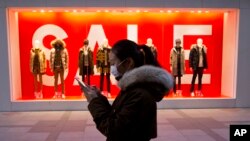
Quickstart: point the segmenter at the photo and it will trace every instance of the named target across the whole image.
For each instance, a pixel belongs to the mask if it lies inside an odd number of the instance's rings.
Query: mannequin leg
[[[59,74],[57,70],[55,70],[54,73],[54,84],[55,92],[59,91],[58,90],[58,76]]]
[[[88,73],[87,78],[88,85],[90,85],[90,73],[89,75]]]
[[[197,70],[193,70],[193,75],[191,84],[190,93],[192,94],[194,91],[195,80],[197,76]]]
[[[35,98],[38,98],[38,74],[34,74],[34,94]]]
[[[176,76],[174,76],[174,83],[173,81],[174,85],[173,90],[174,94],[176,94]]]
[[[88,85],[90,85],[90,68],[91,67],[87,66],[87,74],[86,75],[87,79],[86,77]]]
[[[110,73],[106,73],[107,86],[107,90],[109,94],[110,92]]]
[[[86,75],[82,74],[82,81],[85,82],[85,76]]]
[[[64,98],[65,96],[65,89],[64,76],[64,70],[61,70],[60,73],[60,77],[62,89],[62,99],[64,94]]]
[[[37,81],[38,77],[38,74],[34,74],[34,91],[35,93],[38,92],[38,79]]]
[[[202,80],[203,72],[203,68],[198,68],[198,90],[201,90],[202,88]]]
[[[178,90],[181,90],[181,76],[178,76]]]
[[[39,77],[40,87],[39,98],[43,98],[42,89],[43,91],[43,83],[42,74],[40,72]]]
[[[104,73],[101,73],[100,78],[100,91],[103,91],[103,85],[104,77]]]

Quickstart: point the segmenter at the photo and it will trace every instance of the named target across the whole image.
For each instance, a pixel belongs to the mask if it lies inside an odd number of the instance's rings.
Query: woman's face
[[[133,60],[128,58],[124,60],[121,60],[111,51],[109,55],[110,63],[110,65],[113,65],[117,67],[117,71],[122,74],[123,74],[127,71],[131,69],[131,60]]]

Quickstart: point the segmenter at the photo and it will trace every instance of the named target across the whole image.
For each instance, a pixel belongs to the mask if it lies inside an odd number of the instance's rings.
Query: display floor
[[[54,111],[42,112],[36,111],[38,112],[0,112],[0,137],[1,141],[73,141],[104,141],[105,137],[96,130],[96,128],[88,111]],[[158,138],[151,140],[154,141],[176,141],[198,141],[202,138],[202,141],[229,141],[229,124],[250,124],[250,108],[236,108],[234,109],[190,109],[158,110]]]
[[[67,96],[64,98],[44,98],[40,99],[42,98],[34,99],[36,98],[24,99],[18,99],[15,101],[21,101],[25,102],[26,100],[26,102],[31,101],[65,101],[63,100],[68,101],[80,101],[85,100],[87,99],[83,96]],[[231,98],[227,96],[214,97],[203,95],[196,95],[192,96],[188,95],[183,95],[171,93],[172,94],[168,94],[170,95],[164,97],[164,99],[190,99],[190,98],[194,99],[199,98],[210,99]],[[104,95],[110,100],[114,100],[116,96],[112,95],[110,96]]]

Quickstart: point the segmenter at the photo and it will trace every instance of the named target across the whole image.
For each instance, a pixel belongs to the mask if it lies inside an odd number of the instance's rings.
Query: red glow
[[[73,97],[77,99],[81,98],[80,87],[72,85],[75,74],[77,70],[78,53],[79,49],[82,45],[82,41],[88,35],[89,29],[92,24],[101,24],[103,27],[110,44],[113,45],[118,39],[127,38],[127,24],[138,24],[138,43],[143,44],[145,43],[147,38],[151,37],[159,52],[159,61],[165,69],[169,70],[169,54],[173,44],[173,25],[197,25],[199,24],[204,25],[211,24],[213,27],[212,36],[184,36],[184,48],[189,49],[191,44],[196,43],[197,37],[202,37],[208,48],[209,62],[209,69],[204,73],[211,73],[211,84],[207,84],[202,87],[207,97],[220,97],[221,69],[223,21],[223,14],[219,13],[194,14],[189,12],[184,13],[182,12],[174,12],[170,14],[170,11],[161,13],[157,12],[131,12],[127,11],[122,13],[118,12],[111,13],[107,12],[53,12],[49,13],[31,12],[19,12],[19,23],[20,53],[22,85],[22,93],[23,99],[30,99],[34,98],[32,86],[33,82],[33,77],[29,70],[29,55],[32,45],[31,43],[32,37],[36,29],[45,24],[54,24],[59,26],[67,32],[68,37],[65,41],[68,47],[70,62],[70,71],[66,81],[66,96]],[[49,86],[44,86],[44,97],[49,100],[54,94],[54,88]],[[52,36],[45,37],[43,42],[46,47],[50,49],[50,42],[55,38]],[[184,97],[189,95],[189,90],[190,84],[182,85]],[[92,76],[91,82],[99,87],[99,76]],[[117,94],[118,90],[117,86],[112,86],[112,94],[114,98]],[[48,68],[47,74],[52,75],[52,74]],[[186,73],[190,74],[191,73],[188,69]],[[186,61],[186,65],[188,68],[188,61]],[[94,53],[96,53],[97,45],[96,46]]]

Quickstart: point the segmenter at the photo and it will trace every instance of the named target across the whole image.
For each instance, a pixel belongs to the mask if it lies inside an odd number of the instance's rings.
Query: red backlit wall
[[[69,55],[69,72],[65,79],[66,87],[66,94],[67,98],[77,98],[81,96],[81,94],[79,86],[74,84],[74,78],[77,73],[78,55],[79,48],[83,45],[83,40],[89,36],[90,30],[93,25],[101,26],[110,45],[113,45],[117,40],[129,37],[128,36],[128,25],[134,25],[138,28],[136,34],[138,44],[144,44],[149,37],[152,38],[154,43],[158,50],[158,59],[162,66],[167,70],[169,70],[169,57],[170,51],[173,46],[174,34],[175,33],[174,28],[175,25],[211,25],[212,29],[211,35],[183,35],[183,45],[185,50],[190,50],[190,45],[196,43],[197,38],[202,38],[204,43],[208,49],[208,68],[204,73],[209,75],[210,79],[209,83],[203,85],[203,92],[206,97],[221,97],[221,77],[222,61],[223,13],[170,13],[101,13],[75,13],[59,12],[45,13],[23,12],[19,12],[18,15],[20,57],[15,61],[20,61],[21,66],[21,77],[22,99],[34,99],[33,76],[29,70],[29,55],[32,44],[34,33],[41,27],[48,24],[57,26],[64,30],[68,37],[63,40],[66,42]],[[48,99],[52,98],[54,94],[54,85],[44,84],[43,91],[44,97]],[[49,43],[56,37],[52,35],[47,35],[42,40],[43,44],[47,51],[51,48]],[[189,92],[190,84],[185,82],[182,86],[183,94],[185,96],[189,96]],[[97,49],[100,43],[95,40],[92,40],[91,45],[94,52],[94,63]],[[99,86],[99,75],[92,75],[91,84]],[[114,98],[117,94],[119,89],[114,83],[111,88],[111,93]],[[193,73],[189,69],[188,64],[188,60],[186,60],[186,75]],[[53,73],[47,68],[46,76],[52,78]],[[101,35],[100,33],[96,33],[91,36],[94,39]],[[43,34],[49,33],[50,31],[43,30]],[[50,59],[46,56],[48,61]]]

